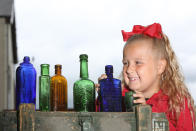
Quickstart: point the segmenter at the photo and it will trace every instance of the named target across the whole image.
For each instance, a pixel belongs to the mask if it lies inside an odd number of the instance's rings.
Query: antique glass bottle
[[[133,93],[134,94],[136,93],[133,91],[128,91],[130,92],[126,92],[125,95],[125,103],[124,103],[126,108],[126,112],[133,112],[134,110],[134,106],[139,105],[138,103],[134,103],[133,101],[137,99],[137,97],[133,97]]]
[[[62,65],[55,65],[55,76],[52,77],[51,80],[50,96],[50,100],[51,104],[50,103],[51,109],[51,111],[66,111],[67,109],[67,81],[65,77],[61,75],[61,73]]]
[[[99,81],[100,87],[100,93],[99,91],[100,99],[100,111],[105,112],[121,112],[122,110],[122,100],[121,81],[118,79],[113,78],[113,67],[112,65],[109,65],[105,66],[105,72],[107,76],[107,78]]]
[[[40,111],[49,111],[50,109],[50,83],[49,68],[49,64],[41,64],[41,76],[39,78],[39,105]]]
[[[75,82],[74,85],[73,89],[74,107],[75,111],[88,112],[94,112],[95,110],[95,87],[94,82],[88,79],[89,75],[88,77],[88,56],[86,54],[82,54],[81,56],[80,54],[80,77],[81,79]]]
[[[17,68],[16,73],[16,110],[18,110],[21,103],[32,103],[36,105],[36,71],[32,64],[30,62],[30,58],[27,56],[25,56],[22,63],[19,64],[21,65]]]

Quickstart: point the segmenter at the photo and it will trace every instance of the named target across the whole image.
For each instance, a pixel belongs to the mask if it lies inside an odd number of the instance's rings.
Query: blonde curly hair
[[[166,94],[169,98],[168,102],[169,108],[168,112],[175,112],[177,113],[173,116],[177,116],[173,119],[178,120],[178,119],[179,116],[181,111],[184,110],[185,106],[185,100],[187,100],[189,110],[190,110],[191,115],[193,122],[193,127],[195,130],[194,115],[194,101],[188,90],[187,86],[185,84],[183,75],[178,63],[176,56],[170,44],[168,37],[164,34],[162,34],[163,38],[162,39],[152,38],[148,36],[141,34],[136,34],[134,35],[128,39],[124,47],[124,49],[126,45],[136,40],[144,40],[148,39],[152,40],[153,45],[153,49],[154,49],[159,53],[160,57],[165,59],[167,62],[167,66],[166,64],[165,70],[162,74],[161,83],[161,90],[162,90],[164,94]],[[122,81],[122,84],[126,84],[125,83],[122,73],[121,73],[120,77]]]

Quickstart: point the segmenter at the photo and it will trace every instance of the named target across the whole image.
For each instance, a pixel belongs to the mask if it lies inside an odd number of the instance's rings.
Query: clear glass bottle
[[[73,89],[74,107],[75,111],[86,112],[94,112],[95,110],[95,87],[94,82],[88,79],[89,75],[88,74],[88,56],[85,54],[81,54],[80,57],[80,77],[81,79],[75,82],[74,85]]]
[[[39,78],[39,107],[40,111],[49,111],[50,109],[50,83],[49,68],[49,64],[41,64],[41,76]]]
[[[118,79],[113,78],[113,67],[112,65],[108,65],[106,66],[105,67],[105,72],[107,76],[107,78],[99,81],[100,87],[100,93],[99,91],[100,99],[100,111],[103,112],[121,112],[122,110],[122,96],[121,85],[121,81]]]
[[[51,80],[50,98],[50,103],[51,101],[50,107],[51,105],[51,111],[66,111],[67,109],[67,81],[65,77],[61,75],[61,73],[62,65],[55,65],[55,76],[52,77]]]
[[[16,73],[16,110],[18,110],[21,103],[32,103],[36,105],[36,71],[32,64],[30,62],[30,58],[27,56],[25,56],[22,63],[19,64],[21,65],[17,68]]]

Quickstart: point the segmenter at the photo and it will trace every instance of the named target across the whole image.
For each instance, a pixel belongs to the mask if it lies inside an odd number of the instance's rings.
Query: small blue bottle
[[[118,79],[113,78],[113,66],[111,65],[106,65],[105,68],[105,72],[107,76],[107,78],[99,81],[100,87],[100,93],[99,91],[100,98],[100,111],[103,112],[121,112],[122,110],[122,96],[121,85],[121,81]]]
[[[27,56],[25,56],[22,63],[19,64],[21,65],[17,68],[16,73],[16,110],[18,110],[21,103],[32,103],[36,105],[36,71],[32,64],[30,62],[30,58]]]

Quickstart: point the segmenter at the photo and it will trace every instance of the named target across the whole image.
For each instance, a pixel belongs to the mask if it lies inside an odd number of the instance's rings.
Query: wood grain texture
[[[21,104],[19,107],[19,123],[18,121],[19,125],[19,131],[35,131],[35,114],[34,116],[35,112],[35,105],[31,104]]]
[[[135,112],[72,112],[74,111],[68,112],[59,111],[55,112],[45,112],[35,111],[34,105],[30,104],[25,104],[20,106],[20,109],[18,113],[15,111],[6,111],[0,112],[0,131],[170,131],[169,130],[168,122],[164,113],[151,113],[151,107],[147,106],[136,106]],[[17,129],[18,126],[18,130]]]

